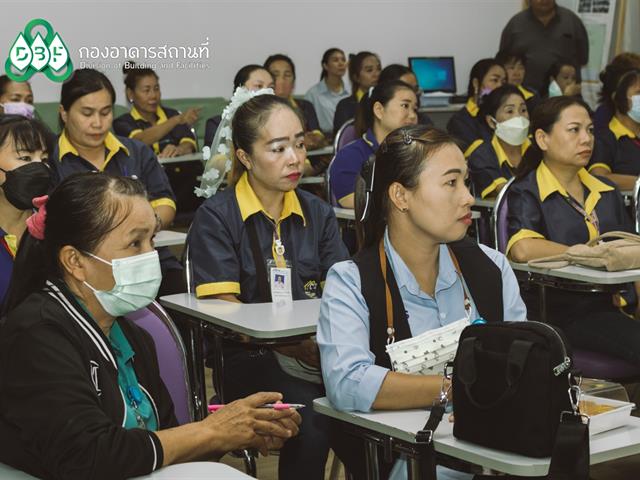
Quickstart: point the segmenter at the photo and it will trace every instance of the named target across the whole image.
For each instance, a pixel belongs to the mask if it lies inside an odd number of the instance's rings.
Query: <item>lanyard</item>
[[[281,239],[279,232],[278,224],[270,218],[265,214],[263,213],[266,219],[272,224],[273,228],[273,233],[272,250],[275,262],[278,268],[286,268],[286,261],[284,256],[285,252],[285,247]]]
[[[387,326],[387,344],[395,343],[395,333],[393,311],[392,299],[387,277],[387,259],[383,243],[385,239],[381,239],[379,245],[379,251],[380,265],[385,285],[385,295]],[[465,313],[467,317],[469,321],[471,314],[471,303],[465,287],[459,263],[453,251],[448,246],[448,249],[458,276],[461,282],[463,292]]]
[[[583,216],[584,220],[592,224],[598,234],[600,233],[599,226],[599,220],[595,208],[591,214],[587,214],[586,210],[572,197],[570,195],[566,197],[562,197],[579,213]]]

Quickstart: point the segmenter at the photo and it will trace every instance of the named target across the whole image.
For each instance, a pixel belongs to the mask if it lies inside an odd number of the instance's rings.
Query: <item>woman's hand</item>
[[[180,123],[185,124],[192,126],[198,119],[201,108],[189,108],[180,114]]]
[[[287,356],[292,357],[303,362],[312,367],[320,369],[320,358],[318,345],[313,339],[306,339],[298,343],[291,345],[274,348],[277,352]]]
[[[174,157],[178,155],[178,149],[177,145],[169,144],[164,147],[164,148],[158,155],[159,158],[167,158]]]

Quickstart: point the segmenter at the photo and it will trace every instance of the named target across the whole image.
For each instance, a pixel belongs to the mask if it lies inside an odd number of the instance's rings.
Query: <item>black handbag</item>
[[[587,480],[589,469],[589,445],[588,418],[578,412],[580,374],[573,369],[570,349],[560,330],[543,323],[526,321],[479,324],[468,326],[462,333],[454,363],[452,383],[455,419],[453,433],[456,438],[494,449],[503,450],[531,457],[552,457],[549,478]]]

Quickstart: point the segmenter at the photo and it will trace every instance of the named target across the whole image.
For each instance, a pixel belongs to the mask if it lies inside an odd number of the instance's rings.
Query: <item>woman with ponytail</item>
[[[415,125],[417,121],[417,109],[418,102],[414,89],[409,85],[401,81],[397,80],[379,85],[371,89],[359,104],[355,125],[356,133],[360,138],[349,144],[339,151],[331,165],[330,176],[330,184],[332,195],[331,202],[345,208],[354,208],[354,193],[356,177],[369,157],[376,152],[379,145],[391,131],[402,126]]]

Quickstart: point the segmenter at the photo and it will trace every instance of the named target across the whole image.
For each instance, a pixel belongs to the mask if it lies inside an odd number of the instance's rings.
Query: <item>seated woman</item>
[[[235,75],[233,83],[233,91],[242,86],[252,91],[256,91],[266,88],[273,88],[274,84],[274,79],[270,72],[263,66],[253,64],[242,67]],[[211,146],[221,120],[221,115],[217,115],[206,120],[205,131],[205,146]]]
[[[326,273],[333,263],[348,258],[348,253],[340,238],[337,222],[332,208],[315,195],[296,189],[305,159],[304,132],[300,119],[288,102],[274,95],[258,95],[240,106],[233,117],[232,128],[234,151],[234,165],[228,187],[205,201],[197,212],[187,240],[191,254],[195,291],[198,298],[210,297],[235,302],[252,303],[276,301],[284,295],[295,300],[320,298]],[[313,340],[305,340],[285,347],[273,348],[254,348],[245,343],[224,342],[224,400],[238,398],[266,387],[281,391],[285,397],[308,406],[302,413],[302,433],[282,450],[279,462],[279,478],[283,480],[304,478],[324,480],[324,470],[329,448],[326,430],[328,420],[310,409],[313,399],[325,395],[319,371],[318,347]],[[279,291],[272,280],[276,273],[288,277],[284,282],[290,286],[288,292]]]
[[[558,61],[553,64],[547,73],[547,82],[542,92],[546,94],[548,98],[564,95],[569,96],[577,96],[581,97],[581,85],[578,80],[578,68],[570,61]]]
[[[527,104],[528,111],[532,112],[540,100],[540,96],[537,91],[532,88],[523,86],[523,82],[526,74],[526,57],[523,53],[508,51],[501,51],[496,54],[496,59],[505,69],[507,77],[506,83],[517,87],[522,94]]]
[[[7,300],[8,315],[0,335],[0,461],[41,478],[90,479],[121,479],[146,475],[163,466],[187,461],[211,460],[239,448],[257,448],[265,453],[297,433],[299,420],[297,412],[260,409],[260,405],[282,399],[280,393],[261,393],[228,405],[199,422],[178,426],[170,395],[160,376],[154,341],[148,334],[124,316],[152,303],[162,279],[158,257],[152,246],[157,221],[142,184],[134,179],[98,173],[75,174],[58,185],[48,200],[42,197],[39,211],[30,219],[16,259],[15,274]]]
[[[268,57],[265,62],[264,66],[271,74],[274,80],[274,91],[276,95],[288,101],[293,108],[297,110],[304,120],[305,136],[305,146],[307,150],[311,150],[320,148],[326,145],[326,140],[319,126],[318,119],[313,104],[307,100],[301,99],[294,99],[293,94],[295,87],[296,73],[294,64],[290,57],[282,54],[275,54]]]
[[[381,72],[377,83],[387,83],[392,81],[399,80],[411,86],[414,90],[418,99],[418,108],[420,105],[420,88],[415,74],[410,68],[404,65],[396,64],[392,64],[385,67]],[[418,124],[428,126],[433,126],[433,122],[426,112],[418,111]]]
[[[31,215],[33,208],[33,199],[46,194],[50,186],[50,171],[46,164],[49,148],[47,142],[49,131],[40,122],[17,115],[5,115],[0,117],[0,307],[1,307],[11,279],[16,251],[26,227],[26,219]]]
[[[345,411],[393,410],[430,407],[439,394],[443,379],[434,375],[410,375],[391,371],[390,359],[385,352],[387,341],[402,340],[465,318],[473,320],[483,317],[486,321],[526,320],[526,313],[514,274],[503,254],[463,239],[471,222],[472,196],[465,185],[467,166],[463,155],[452,136],[424,126],[412,126],[395,130],[388,135],[377,151],[373,168],[366,182],[373,180],[367,220],[364,225],[364,246],[354,259],[336,264],[329,271],[321,304],[317,335],[327,396],[335,408]],[[352,457],[340,457],[349,471],[360,479],[364,473],[364,453],[355,447],[360,443],[345,432],[335,432],[353,445]],[[380,478],[406,478],[406,471],[398,463],[389,477],[381,471]],[[386,305],[385,280],[391,294],[391,306]],[[383,258],[387,265],[386,278],[380,266]],[[394,313],[391,319],[387,318],[388,307]]]
[[[29,82],[16,82],[12,80],[5,74],[0,77],[0,113],[21,115],[30,119],[34,117],[35,113],[35,109],[33,105],[34,99],[32,90]]]
[[[331,201],[344,208],[354,208],[354,195],[356,179],[366,161],[375,153],[379,145],[391,131],[404,126],[417,124],[417,100],[414,88],[398,80],[387,83],[381,83],[360,103],[356,123],[356,132],[359,138],[347,145],[338,152],[330,167],[330,185],[332,197]]]
[[[621,77],[617,87],[610,98],[615,112],[607,127],[596,132],[599,150],[598,156],[593,158],[589,170],[592,174],[605,176],[615,183],[620,190],[632,190],[640,171],[640,70],[631,70]]]
[[[486,123],[478,118],[479,106],[482,97],[486,95],[496,88],[502,86],[506,81],[506,70],[497,60],[487,58],[479,61],[471,68],[468,86],[468,100],[465,107],[453,115],[447,125],[447,131],[456,137],[466,156],[470,153],[466,151],[476,140],[491,140],[492,132],[487,128]]]
[[[153,148],[155,154],[159,157],[172,157],[184,155],[195,152],[197,144],[191,127],[198,119],[199,109],[190,108],[180,114],[177,110],[161,106],[161,94],[159,82],[159,78],[152,68],[138,68],[136,65],[122,68],[125,75],[124,82],[126,86],[126,97],[132,106],[130,113],[123,114],[113,121],[113,130],[118,135],[136,139]],[[131,61],[126,64],[131,65]]]
[[[316,112],[321,130],[326,134],[331,134],[333,131],[333,123],[337,104],[343,99],[349,96],[349,92],[344,83],[343,78],[347,70],[348,63],[344,53],[341,49],[335,48],[330,48],[324,52],[321,62],[322,71],[320,81],[309,89],[305,95],[305,99],[312,103]]]
[[[337,105],[333,121],[333,133],[335,135],[345,122],[355,118],[358,104],[364,95],[369,89],[377,84],[381,69],[380,59],[376,54],[366,51],[362,51],[355,55],[350,55],[349,62],[349,77],[351,84],[351,95],[341,100]]]
[[[526,102],[524,96],[518,88],[513,85],[505,85],[496,89],[485,97],[480,108],[479,118],[483,119],[494,134],[491,141],[483,141],[471,154],[468,159],[471,179],[475,195],[484,198],[495,196],[513,176],[515,169],[519,166],[523,156],[531,143],[528,139],[529,127],[529,116]]]
[[[111,83],[105,75],[93,69],[79,69],[62,85],[60,105],[60,119],[64,127],[50,158],[55,184],[73,173],[89,171],[103,171],[116,175],[136,178],[144,184],[150,196],[151,204],[155,210],[159,229],[168,228],[174,220],[176,209],[175,198],[167,177],[151,148],[138,140],[115,135],[110,132],[113,119],[113,106],[115,102],[115,92]],[[167,247],[160,247],[159,251],[163,272],[163,283],[160,290],[161,295],[186,291],[182,267]]]
[[[640,54],[629,52],[625,52],[616,56],[599,75],[602,87],[599,93],[599,104],[593,115],[594,125],[596,132],[602,129],[606,129],[615,112],[615,107],[613,103],[613,95],[619,85],[620,79],[627,72],[633,70],[640,70]]]
[[[582,100],[567,95],[544,100],[533,113],[531,127],[534,139],[519,169],[517,178],[508,191],[508,236],[507,254],[512,261],[521,262],[565,252],[569,246],[585,243],[603,233],[617,230],[632,231],[632,225],[626,213],[621,195],[610,180],[589,174],[585,169],[594,148],[593,128],[588,108]],[[575,347],[601,352],[640,365],[640,324],[627,316],[613,303],[611,294],[580,291],[570,291],[547,288],[546,316],[549,322],[561,327],[570,343]],[[539,320],[537,295],[531,295],[527,299],[530,320]]]

